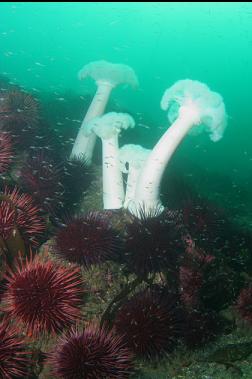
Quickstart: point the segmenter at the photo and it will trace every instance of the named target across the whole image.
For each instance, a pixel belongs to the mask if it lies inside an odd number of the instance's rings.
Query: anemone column
[[[162,210],[162,206],[159,198],[161,181],[165,169],[177,147],[190,129],[193,123],[198,121],[197,115],[192,112],[184,110],[181,110],[179,119],[174,122],[172,126],[168,129],[156,145],[150,154],[142,171],[139,176],[135,196],[135,201],[140,204],[146,207],[146,212],[150,209],[159,206]]]
[[[113,86],[106,82],[99,81],[97,83],[98,87],[95,95],[90,105],[86,115],[81,125],[71,153],[71,158],[79,157],[84,155],[87,162],[89,164],[91,163],[94,149],[96,141],[96,134],[92,132],[87,132],[87,124],[93,119],[100,116],[104,113],[110,94],[113,88]]]
[[[133,128],[135,125],[133,118],[127,114],[111,112],[100,118],[94,119],[89,126],[102,140],[103,170],[103,199],[104,209],[118,209],[122,208],[124,200],[124,195],[123,180],[120,165],[119,153],[118,138],[119,133],[124,129]]]
[[[215,142],[222,138],[226,125],[226,115],[225,108],[222,97],[217,93],[213,92],[204,84],[197,81],[187,80],[181,80],[174,84],[173,86],[166,90],[161,101],[161,108],[168,111],[168,116],[169,120],[172,124],[161,138],[152,151],[142,171],[137,184],[135,199],[129,207],[132,213],[139,215],[139,207],[143,207],[148,211],[159,205],[162,212],[162,206],[159,197],[161,180],[165,169],[174,152],[188,132],[192,130],[198,134],[204,131],[210,134],[211,140]]]
[[[103,114],[109,99],[110,94],[113,88],[121,84],[127,84],[133,87],[137,86],[138,82],[136,75],[132,68],[126,65],[120,64],[115,64],[105,61],[97,61],[86,64],[79,73],[79,79],[84,79],[88,77],[94,79],[97,86],[97,91],[82,123],[71,153],[71,158],[84,157],[87,163],[91,165],[96,139],[96,135],[92,130],[88,129],[88,124],[93,118],[99,117]]]
[[[150,150],[146,149],[139,145],[128,144],[130,145],[124,145],[120,150],[120,157],[121,171],[126,174],[128,174],[126,192],[125,196],[124,207],[127,208],[130,203],[134,200],[135,196],[135,192],[138,179],[141,171],[147,158],[150,153]]]

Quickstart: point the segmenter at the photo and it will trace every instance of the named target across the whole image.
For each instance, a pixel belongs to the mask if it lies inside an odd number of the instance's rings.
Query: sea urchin
[[[31,193],[38,204],[46,211],[51,210],[52,206],[54,208],[61,202],[63,194],[63,187],[60,181],[61,177],[61,168],[42,150],[34,153],[33,155],[29,156],[21,170],[20,175],[20,180],[22,185],[27,192]]]
[[[56,378],[65,379],[97,379],[103,378],[124,379],[128,378],[132,367],[132,354],[124,345],[121,337],[116,335],[113,331],[107,332],[95,325],[89,325],[84,331],[80,332],[73,330],[62,336],[55,350],[48,359],[53,368],[53,372]]]
[[[59,230],[56,236],[56,252],[58,256],[68,261],[82,265],[86,268],[90,268],[90,265],[104,262],[106,260],[111,259],[116,254],[119,240],[117,234],[110,224],[108,218],[105,213],[99,212],[91,212],[83,216],[74,218],[67,221],[66,225]]]
[[[29,94],[18,90],[10,91],[4,94],[0,109],[0,116],[1,120],[8,121],[8,124],[19,125],[19,124],[26,125],[31,125],[37,123],[38,119],[38,104],[36,100]]]
[[[139,356],[150,359],[161,355],[172,350],[175,346],[180,334],[184,314],[180,306],[176,295],[169,293],[167,289],[157,287],[157,288],[142,291],[136,294],[128,301],[121,306],[115,318],[115,327],[118,333],[123,335],[127,346],[135,353]]]
[[[24,342],[22,338],[18,334],[16,328],[12,326],[8,326],[6,322],[1,322],[0,325],[0,379],[27,378],[27,372],[30,361],[28,357],[29,355],[26,350]]]
[[[15,221],[16,226],[20,232],[26,243],[33,246],[38,244],[37,238],[44,232],[46,226],[44,221],[39,214],[39,208],[35,205],[31,196],[27,194],[23,193],[16,187],[12,190],[6,187],[4,191],[0,196],[0,200],[2,199],[0,206],[6,206],[6,201],[11,204],[8,210],[15,209],[16,214]]]
[[[15,223],[17,214],[15,210],[10,202],[5,200],[1,200],[0,203],[0,239],[2,239],[5,241],[8,239],[15,228]]]
[[[12,160],[13,153],[12,148],[12,142],[11,137],[8,133],[1,131],[0,134],[0,174],[2,174],[6,172]]]
[[[250,285],[250,287],[242,289],[240,293],[237,301],[236,308],[238,312],[242,319],[246,320],[248,322],[252,325],[252,288]]]
[[[143,210],[140,218],[133,217],[131,222],[126,227],[125,245],[126,251],[126,260],[130,271],[142,277],[146,277],[150,273],[155,273],[165,271],[172,273],[176,272],[178,268],[179,262],[184,252],[184,246],[178,227],[178,217],[175,212],[167,211],[163,212],[160,216],[158,209],[156,215],[154,210],[152,214],[147,213]]]
[[[10,318],[16,320],[23,325],[26,330],[32,335],[36,335],[40,332],[56,333],[73,324],[80,317],[80,309],[82,290],[81,285],[82,283],[79,269],[61,266],[48,259],[45,263],[39,255],[22,260],[21,256],[17,259],[13,270],[9,269],[6,275],[6,290],[3,297],[3,309],[9,314]]]

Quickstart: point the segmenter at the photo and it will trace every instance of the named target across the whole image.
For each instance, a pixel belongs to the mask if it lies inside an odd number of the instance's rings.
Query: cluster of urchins
[[[38,362],[38,356],[43,357],[41,367],[50,367],[49,377],[69,379],[74,378],[128,378],[134,371],[136,359],[158,359],[170,353],[179,343],[186,344],[189,348],[198,347],[214,337],[226,327],[225,320],[221,318],[220,311],[230,306],[245,320],[252,324],[252,288],[243,274],[249,266],[249,257],[241,259],[240,252],[250,249],[250,238],[236,230],[224,216],[210,204],[197,196],[183,202],[180,210],[166,210],[161,213],[140,211],[141,217],[127,214],[126,221],[117,229],[111,225],[110,219],[114,212],[96,211],[80,216],[75,214],[76,206],[89,182],[91,169],[83,161],[58,159],[50,147],[50,137],[41,131],[42,122],[38,103],[31,95],[3,83],[0,95],[0,163],[1,183],[0,206],[1,297],[0,346],[0,377],[5,379],[36,377],[35,367]],[[116,262],[129,281],[108,307],[105,313],[95,321],[85,320],[82,313],[86,289],[81,272],[95,265],[112,261]],[[39,340],[52,337],[53,341],[58,334],[55,344],[46,351],[37,352],[33,348]],[[38,252],[39,246],[53,236],[54,257]],[[70,215],[61,219],[62,211],[67,210]]]

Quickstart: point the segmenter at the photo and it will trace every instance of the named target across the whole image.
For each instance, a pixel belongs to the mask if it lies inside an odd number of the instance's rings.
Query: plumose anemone
[[[84,157],[88,163],[91,163],[96,139],[95,133],[87,127],[88,123],[94,118],[99,117],[103,114],[109,98],[112,89],[121,84],[127,84],[134,87],[137,86],[138,82],[135,72],[129,66],[121,64],[114,64],[103,60],[92,62],[84,66],[79,73],[79,79],[84,79],[88,77],[94,79],[97,86],[97,91],[91,103],[80,128],[71,153],[71,158],[78,157]]]
[[[225,108],[222,97],[217,93],[210,90],[205,84],[188,79],[179,81],[165,91],[161,101],[161,108],[168,111],[168,116],[169,120],[172,124],[157,143],[148,157],[139,177],[136,188],[135,200],[130,204],[129,208],[132,213],[137,215],[139,206],[145,206],[146,209],[151,209],[160,203],[160,187],[162,176],[167,165],[177,147],[189,131],[198,134],[204,131],[210,134],[211,141],[217,142],[222,138],[226,125],[226,115]]]
[[[230,222],[207,201],[202,201],[199,194],[191,200],[186,196],[177,204],[172,199],[171,182],[168,175],[168,195],[165,201],[160,189],[165,170],[177,148],[187,134],[196,135],[205,132],[213,142],[220,141],[228,124],[223,98],[206,85],[195,80],[180,80],[165,91],[161,101],[161,109],[167,112],[169,126],[151,151],[139,145],[127,144],[120,148],[118,139],[125,130],[135,128],[135,119],[143,123],[144,117],[133,107],[132,117],[127,109],[134,99],[109,103],[110,113],[105,112],[112,90],[123,83],[135,87],[138,83],[136,75],[131,67],[102,60],[89,63],[79,73],[79,79],[91,78],[98,88],[91,102],[91,96],[60,96],[58,91],[53,93],[53,101],[40,91],[46,109],[47,121],[40,119],[38,102],[34,97],[14,86],[0,85],[0,181],[0,379],[47,377],[62,379],[125,379],[138,376],[138,372],[133,372],[133,362],[135,358],[139,374],[147,368],[147,375],[153,376],[148,369],[151,364],[163,366],[161,359],[166,358],[165,369],[169,370],[171,360],[178,358],[177,352],[187,352],[204,344],[217,335],[223,325],[222,317],[232,303],[242,319],[252,325],[252,286],[242,288],[250,276],[251,260],[246,258],[252,240],[244,234],[236,233]],[[102,166],[91,164],[97,137],[102,148]],[[85,100],[87,112],[82,122],[77,116]],[[74,125],[80,125],[77,138],[73,140]],[[14,154],[17,158],[13,171],[9,170]],[[26,351],[24,341],[28,341],[33,352]],[[66,152],[73,141],[72,151]],[[92,169],[94,181],[90,184]],[[225,319],[225,328],[230,321]],[[156,377],[161,376],[158,368]],[[204,184],[199,190],[204,192]],[[37,365],[33,367],[34,357]]]
[[[124,199],[124,193],[122,173],[120,167],[119,150],[118,137],[122,130],[135,127],[135,121],[130,115],[122,113],[110,112],[99,118],[94,119],[87,125],[95,134],[101,138],[102,142],[103,179],[103,203],[104,209],[118,209],[123,207]]]
[[[127,179],[127,183],[124,204],[124,208],[127,208],[131,201],[134,201],[135,195],[136,186],[138,178],[146,160],[151,151],[151,150],[143,148],[141,145],[128,144],[121,147],[119,155],[121,170],[123,173],[128,174]]]

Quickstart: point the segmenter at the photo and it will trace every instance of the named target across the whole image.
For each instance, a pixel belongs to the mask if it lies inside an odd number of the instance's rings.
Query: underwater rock
[[[246,359],[251,353],[252,355],[252,342],[241,342],[243,343],[238,343],[228,344],[222,347],[218,348],[214,351],[201,360],[202,362],[206,362],[222,364],[224,365],[228,368],[233,368],[236,372],[242,376],[243,374],[241,369],[236,365],[233,362],[241,361]]]
[[[97,211],[101,210],[102,211],[103,210],[102,193],[102,167],[100,166],[93,165],[93,176],[94,178],[91,183],[85,195],[83,200],[80,205],[79,212],[80,213],[85,213],[89,211],[97,210]]]

